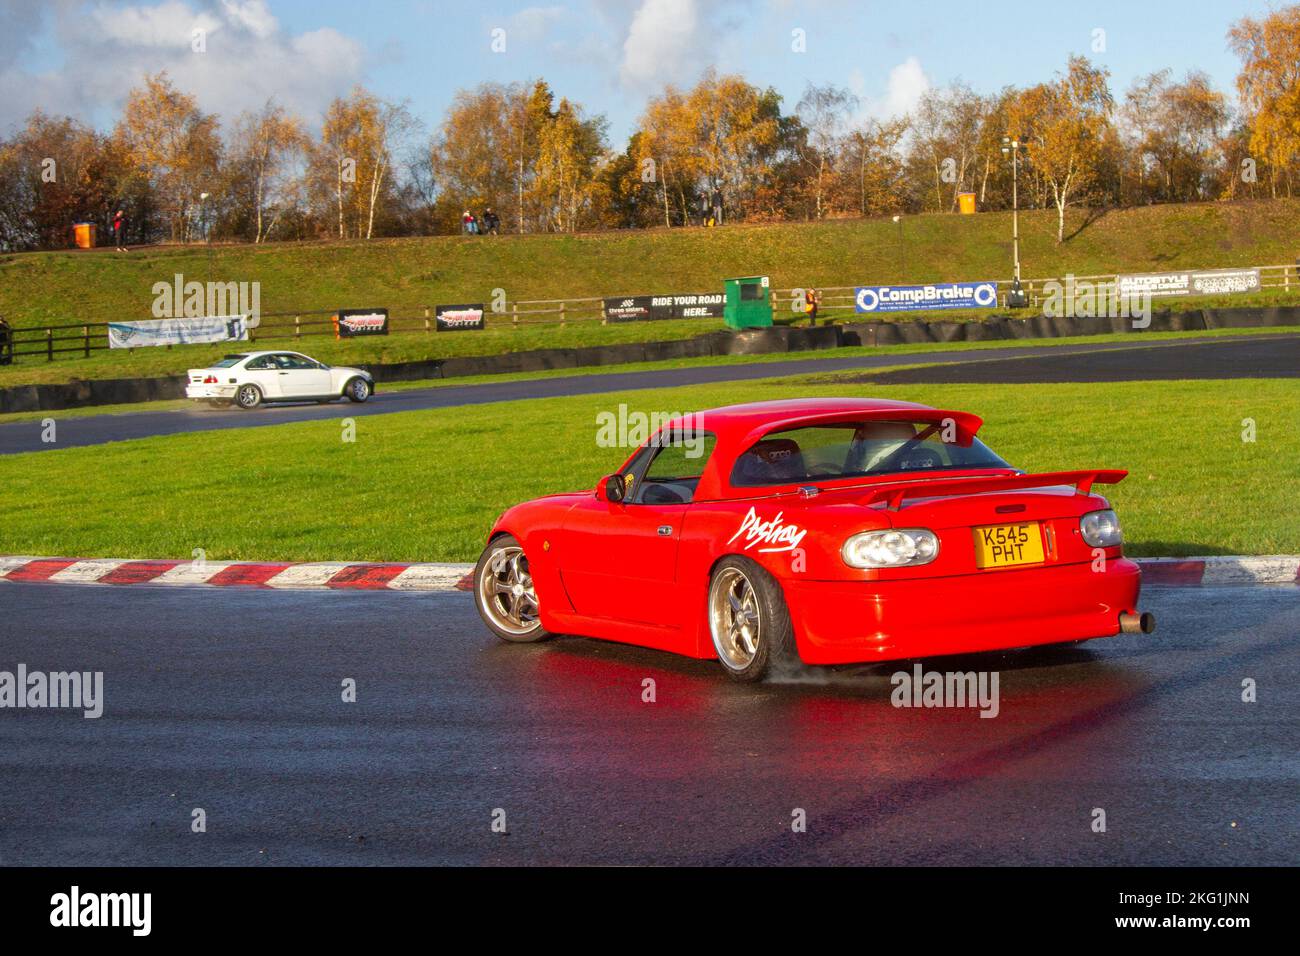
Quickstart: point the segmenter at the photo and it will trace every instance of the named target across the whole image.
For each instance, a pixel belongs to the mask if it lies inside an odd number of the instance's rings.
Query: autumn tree
[[[1049,190],[1058,215],[1057,242],[1063,242],[1065,210],[1095,182],[1114,103],[1107,82],[1108,72],[1092,66],[1084,57],[1070,58],[1066,72],[1050,83],[1031,88],[1020,99],[1013,113],[1014,135],[1027,145],[1027,156]]]
[[[1250,129],[1250,149],[1268,165],[1272,195],[1277,196],[1279,173],[1284,177],[1288,196],[1291,191],[1291,171],[1300,151],[1300,5],[1277,10],[1258,20],[1247,17],[1235,23],[1228,33],[1229,44],[1243,62],[1237,81],[1237,87]]]
[[[681,222],[689,222],[691,210],[717,192],[731,213],[741,217],[769,179],[785,145],[779,95],[772,89],[762,90],[733,75],[719,75],[711,68],[691,90],[683,91],[671,86],[649,102],[638,125],[641,168],[651,169],[661,188],[665,224],[671,224],[670,201],[675,201]]]
[[[301,182],[300,165],[311,144],[300,120],[272,101],[268,101],[258,112],[245,112],[236,120],[229,156],[230,175],[242,195],[241,210],[248,220],[253,242],[260,243],[268,237],[281,217],[299,203]]]
[[[1208,199],[1214,187],[1220,132],[1229,119],[1225,96],[1214,89],[1208,76],[1200,71],[1191,71],[1181,83],[1171,82],[1169,70],[1160,70],[1137,80],[1127,93],[1121,113],[1131,133],[1132,154],[1136,157],[1139,197],[1175,202]],[[1154,178],[1149,191],[1145,186],[1148,173]]]
[[[648,102],[634,138],[639,150],[635,158],[638,169],[659,187],[665,227],[672,224],[672,206],[676,206],[681,224],[687,224],[702,173],[702,165],[687,95],[670,85],[663,93]]]
[[[217,117],[200,111],[195,98],[174,88],[166,72],[145,77],[144,86],[131,91],[114,134],[132,165],[150,185],[165,210],[173,240],[187,242],[193,237],[197,223],[194,214],[203,192],[211,192],[222,156]]]
[[[853,207],[846,203],[845,208],[855,208],[863,216],[895,212],[903,208],[905,165],[901,150],[909,125],[905,116],[886,121],[868,120],[851,129],[846,135],[842,146],[838,180],[842,188],[842,194],[854,201]]]
[[[9,141],[0,145],[0,245],[7,249],[67,247],[71,240],[73,222],[91,221],[106,229],[120,187],[130,177],[124,162],[107,138],[69,117],[54,118],[39,109],[30,115],[21,130]]]
[[[563,98],[554,112],[548,115],[539,132],[538,155],[532,193],[537,208],[540,229],[574,233],[582,223],[594,221],[597,206],[604,196],[602,183],[597,177],[605,149],[605,122],[602,116],[591,120],[582,117],[580,108]]]
[[[598,159],[605,151],[605,121],[602,116],[588,117],[580,104],[562,98],[558,106],[547,82],[539,80],[524,84],[483,84],[473,90],[457,92],[444,120],[429,145],[430,167],[443,209],[478,211],[492,205],[507,226],[521,233],[531,229],[575,229],[582,218],[601,215],[592,205],[594,195],[607,187],[594,183]]]
[[[405,103],[395,103],[383,100],[361,87],[356,87],[347,98],[335,98],[326,110],[320,139],[312,158],[313,177],[318,193],[329,193],[339,237],[371,238],[374,233],[376,217],[390,201],[395,187],[393,173],[394,154],[419,127]]]
[[[958,193],[965,191],[980,153],[980,138],[987,107],[985,101],[964,84],[959,82],[948,87],[928,90],[922,96],[911,117],[912,147],[912,165],[914,169],[924,168],[933,185],[933,203],[923,199],[924,207],[941,211],[956,209]]]
[[[826,185],[840,152],[845,125],[859,104],[859,99],[848,90],[831,84],[817,86],[810,83],[796,105],[796,114],[807,132],[804,160],[813,171],[812,191],[815,201],[815,219],[823,218]]]

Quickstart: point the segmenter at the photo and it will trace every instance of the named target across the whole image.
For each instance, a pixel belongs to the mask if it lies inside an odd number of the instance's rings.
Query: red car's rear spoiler
[[[1063,485],[1074,485],[1078,494],[1085,495],[1089,493],[1093,484],[1115,484],[1127,476],[1127,470],[1080,470],[1048,473],[928,480],[882,488],[872,493],[866,501],[867,506],[884,500],[890,510],[898,510],[904,499],[943,497],[960,494],[974,494]]]

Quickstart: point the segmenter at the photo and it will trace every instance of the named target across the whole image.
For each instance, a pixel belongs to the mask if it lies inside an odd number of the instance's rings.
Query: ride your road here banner
[[[856,289],[855,308],[858,313],[865,313],[935,309],[987,308],[997,305],[997,281],[977,281],[973,282],[943,283],[906,286],[863,286]]]
[[[109,348],[131,348],[244,340],[248,339],[247,315],[143,320],[130,322],[108,323]]]

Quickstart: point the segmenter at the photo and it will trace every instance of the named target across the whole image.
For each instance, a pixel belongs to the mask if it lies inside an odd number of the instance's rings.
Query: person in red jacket
[[[118,209],[114,216],[112,223],[116,249],[123,252],[127,251],[125,244],[125,235],[127,220],[123,209]]]

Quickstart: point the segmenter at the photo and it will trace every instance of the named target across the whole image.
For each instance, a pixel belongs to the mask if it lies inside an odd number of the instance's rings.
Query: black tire
[[[742,682],[756,682],[767,676],[796,673],[800,664],[795,644],[792,623],[779,583],[758,564],[744,557],[732,556],[717,563],[711,576],[706,610],[711,637],[720,662],[729,678]],[[744,588],[738,591],[737,587],[743,580]],[[748,633],[750,637],[741,637],[740,632]]]
[[[370,396],[373,390],[369,382],[365,379],[358,376],[348,381],[344,387],[343,394],[351,401],[355,403],[364,403]]]
[[[259,387],[250,383],[239,386],[236,391],[235,404],[243,410],[252,410],[262,404],[263,396]]]
[[[475,568],[473,579],[476,608],[487,627],[499,638],[510,643],[532,643],[545,640],[553,635],[541,627],[537,612],[537,601],[526,557],[519,542],[510,534],[496,536],[484,550]],[[516,584],[525,590],[513,590]]]

